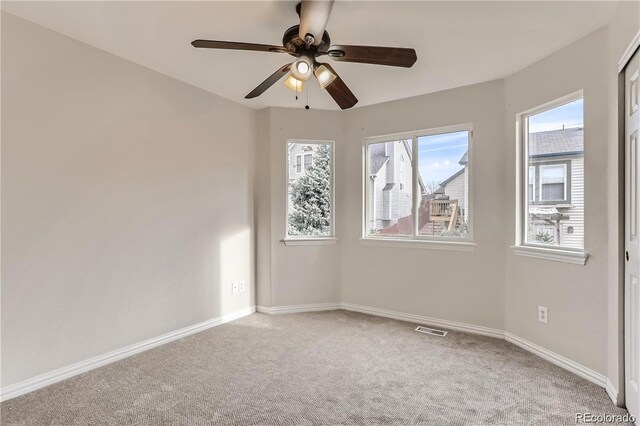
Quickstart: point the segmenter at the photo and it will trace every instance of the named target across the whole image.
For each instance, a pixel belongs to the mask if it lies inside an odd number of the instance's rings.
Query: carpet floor
[[[208,424],[312,425],[321,424],[534,425],[576,424],[576,413],[624,415],[627,411],[614,406],[603,389],[507,342],[492,338],[453,332],[442,338],[419,334],[410,323],[344,311],[275,315],[255,314],[148,351],[2,403],[0,407],[2,425],[137,424],[203,425]]]

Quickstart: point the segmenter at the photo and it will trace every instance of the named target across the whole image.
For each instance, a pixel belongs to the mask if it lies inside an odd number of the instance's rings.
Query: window
[[[305,171],[312,165],[313,159],[313,155],[310,153],[304,155],[304,167]]]
[[[368,138],[365,142],[365,201],[364,237],[373,239],[450,240],[467,241],[471,239],[470,142],[472,133],[470,124],[384,137]]]
[[[567,164],[560,164],[546,165],[539,165],[540,184],[539,197],[539,202],[568,202],[567,191]]]
[[[584,249],[584,141],[583,118],[583,100],[581,92],[545,105],[520,115],[520,124],[522,131],[521,142],[522,180],[528,184],[523,186],[521,195],[522,207],[519,221],[521,232],[518,244],[525,245],[579,251]]]
[[[312,239],[333,237],[333,142],[325,142],[289,141],[287,145],[288,194],[287,199],[287,239]]]
[[[298,154],[295,158],[296,158],[296,165],[295,163],[296,174],[301,174],[302,172],[302,155]]]

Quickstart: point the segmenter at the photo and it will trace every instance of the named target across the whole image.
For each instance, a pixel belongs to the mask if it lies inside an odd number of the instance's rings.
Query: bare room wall
[[[342,302],[432,317],[499,329],[503,329],[504,285],[504,258],[502,252],[504,230],[504,183],[502,171],[504,160],[504,139],[503,81],[494,81],[352,110],[346,114],[346,141],[344,153],[341,187],[344,203],[341,209],[343,225],[342,246]],[[362,225],[363,141],[365,137],[454,125],[473,122],[473,138],[474,150],[472,178],[475,251],[463,252],[385,246],[366,246],[361,243]]]
[[[254,111],[2,12],[2,288],[2,387],[202,321],[229,314],[254,305],[253,168],[256,127]],[[244,293],[231,294],[231,280],[245,280],[247,289]]]
[[[506,274],[505,325],[507,331],[570,359],[602,374],[606,374],[607,310],[607,274],[609,249],[607,229],[608,224],[607,183],[608,93],[606,85],[607,43],[607,30],[603,28],[505,79],[506,121],[505,151],[506,213],[505,229],[507,237],[502,246],[506,256]],[[584,89],[585,197],[585,250],[590,256],[585,266],[550,261],[515,255],[509,246],[515,243],[516,171],[516,114],[580,90]],[[547,306],[549,318],[548,325],[537,321],[537,309],[538,305]]]
[[[305,110],[302,103],[299,109],[279,108],[270,108],[259,113],[267,117],[260,120],[260,144],[268,144],[266,151],[264,146],[259,147],[260,157],[258,161],[269,165],[269,170],[260,169],[260,180],[269,182],[269,197],[257,195],[262,201],[259,210],[269,215],[268,223],[269,231],[259,230],[260,238],[268,238],[269,246],[259,241],[258,258],[264,257],[259,263],[261,281],[258,285],[258,305],[268,307],[278,307],[295,305],[339,302],[341,261],[340,256],[341,239],[336,244],[322,245],[288,246],[281,241],[285,238],[287,188],[286,175],[286,155],[287,139],[300,139],[334,141],[336,195],[335,199],[337,216],[336,228],[337,236],[341,238],[341,224],[342,216],[339,209],[342,201],[337,194],[344,181],[342,174],[344,135],[343,115],[336,111]]]

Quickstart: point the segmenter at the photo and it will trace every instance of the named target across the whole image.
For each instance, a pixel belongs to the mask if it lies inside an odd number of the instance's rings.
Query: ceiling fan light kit
[[[329,85],[338,77],[330,71],[325,65],[318,64],[314,71],[314,75],[315,75],[320,85],[321,89],[325,89]]]
[[[297,80],[293,75],[289,75],[289,77],[285,80],[284,85],[288,88],[297,92],[297,93],[302,92],[303,88],[303,81]]]
[[[192,45],[197,48],[229,49],[278,53],[287,53],[297,58],[293,63],[286,64],[270,76],[244,98],[251,99],[259,96],[275,83],[286,75],[285,86],[300,93],[304,82],[309,80],[313,74],[319,82],[321,89],[325,89],[342,110],[355,106],[358,100],[334,69],[327,63],[319,63],[316,59],[322,55],[339,62],[350,62],[411,68],[417,59],[416,50],[408,48],[344,45],[331,45],[330,35],[325,30],[334,1],[318,0],[302,0],[295,9],[300,17],[300,24],[291,27],[285,31],[282,46],[237,42],[206,40],[193,40]]]
[[[291,75],[298,80],[303,81],[307,81],[311,76],[313,72],[312,66],[312,62],[310,58],[306,56],[300,56],[296,61],[291,69]]]

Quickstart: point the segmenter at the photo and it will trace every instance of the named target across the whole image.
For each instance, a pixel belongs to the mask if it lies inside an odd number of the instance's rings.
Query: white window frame
[[[473,123],[466,123],[448,126],[380,136],[365,137],[363,143],[363,159],[362,186],[363,190],[362,211],[362,232],[361,243],[365,245],[375,245],[462,251],[473,251],[477,245],[473,242],[474,231],[473,220],[475,213],[473,198],[474,177],[473,142]],[[422,137],[468,131],[468,199],[469,205],[465,207],[470,213],[468,220],[469,232],[468,237],[434,236],[418,235],[418,211],[420,200],[418,161],[418,138]],[[410,140],[412,148],[411,162],[412,166],[412,212],[413,220],[412,235],[383,235],[369,235],[368,225],[370,221],[369,205],[370,201],[369,166],[369,145],[380,143],[397,141]]]
[[[327,140],[287,139],[285,143],[285,164],[287,172],[285,177],[284,232],[285,236],[282,241],[286,246],[314,245],[335,244],[337,240],[335,236],[335,229],[336,219],[335,214],[336,210],[335,203],[335,141]],[[288,218],[290,174],[291,169],[289,147],[292,143],[297,144],[320,145],[330,145],[330,165],[331,171],[330,175],[331,183],[331,207],[330,212],[331,218],[329,235],[323,236],[304,236],[288,235]],[[302,167],[304,171],[304,156],[302,159]],[[299,156],[304,154],[296,154]]]
[[[558,163],[556,164],[541,164],[537,167],[540,169],[539,178],[539,187],[538,189],[540,198],[539,202],[554,202],[558,204],[567,203],[569,202],[568,195],[567,191],[569,186],[568,178],[569,178],[568,172],[568,168],[566,163]],[[542,168],[553,168],[555,167],[562,167],[564,171],[563,182],[563,200],[543,200],[542,197],[543,192],[542,189],[543,182],[542,184],[543,177]],[[535,191],[534,194],[535,197]]]
[[[520,113],[516,115],[516,234],[515,244],[511,247],[516,255],[581,265],[585,265],[589,255],[585,250],[561,246],[553,246],[526,242],[528,230],[528,202],[529,197],[527,172],[529,167],[528,150],[528,118],[541,113],[584,98],[584,90],[580,90]],[[565,199],[567,199],[568,184],[565,180]],[[585,201],[583,214],[586,215],[587,205]],[[568,169],[564,175],[568,178]]]

